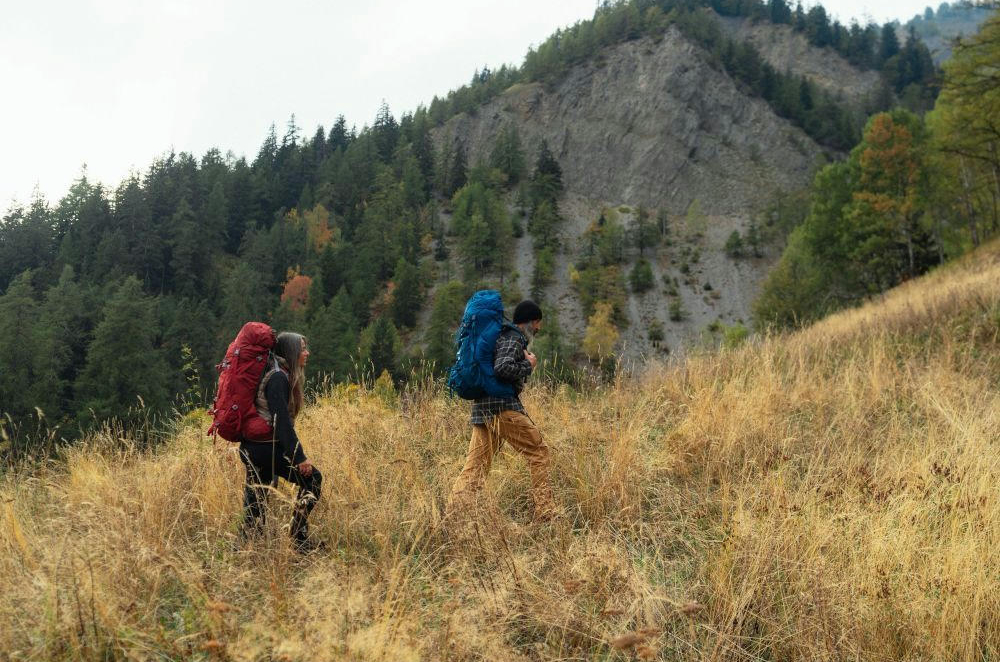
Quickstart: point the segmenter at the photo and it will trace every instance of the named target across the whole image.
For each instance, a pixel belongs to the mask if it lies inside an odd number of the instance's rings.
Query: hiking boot
[[[325,544],[310,537],[308,523],[302,518],[294,518],[290,530],[293,545],[297,552],[302,554],[306,554],[325,549]]]
[[[293,539],[294,550],[300,554],[305,555],[326,550],[326,546],[325,542],[307,537],[297,537]]]

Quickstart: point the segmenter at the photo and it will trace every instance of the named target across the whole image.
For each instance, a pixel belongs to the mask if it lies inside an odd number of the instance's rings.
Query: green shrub
[[[665,339],[665,335],[663,327],[659,320],[655,319],[649,323],[647,330],[647,335],[650,341],[656,346]]]
[[[740,233],[735,229],[730,235],[725,244],[725,252],[729,257],[734,258],[742,257],[743,253],[743,241]]]
[[[679,322],[685,319],[688,315],[686,310],[684,309],[682,301],[680,298],[676,298],[671,301],[668,310],[670,319],[675,322]]]
[[[635,265],[631,271],[629,277],[631,287],[633,292],[638,293],[642,293],[647,291],[653,287],[654,282],[654,278],[650,263],[646,259],[641,259]]]
[[[732,326],[724,326],[723,337],[723,345],[728,348],[733,348],[742,344],[749,337],[749,330],[742,324],[738,323]]]

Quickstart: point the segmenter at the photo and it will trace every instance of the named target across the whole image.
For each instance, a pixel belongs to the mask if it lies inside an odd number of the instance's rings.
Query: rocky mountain
[[[805,75],[822,88],[856,105],[863,104],[876,94],[881,83],[879,73],[873,70],[862,71],[853,66],[829,48],[817,48],[811,45],[805,35],[794,30],[791,25],[756,21],[740,17],[721,17],[717,19],[725,31],[735,39],[752,44],[770,64],[779,70],[789,69],[799,74]]]
[[[644,38],[604,49],[597,58],[574,68],[555,86],[516,84],[472,113],[458,114],[436,131],[435,141],[465,145],[470,163],[486,159],[500,130],[513,123],[530,153],[545,139],[561,164],[567,193],[561,205],[563,250],[558,257],[555,281],[545,292],[545,300],[558,306],[561,324],[571,336],[582,337],[586,324],[580,302],[571,282],[571,268],[581,249],[582,235],[604,210],[612,210],[627,227],[640,207],[669,214],[672,240],[649,255],[656,287],[641,295],[628,293],[628,323],[622,330],[622,351],[630,360],[682,349],[714,322],[750,324],[750,305],[778,250],[765,250],[762,258],[731,258],[723,245],[734,230],[743,233],[777,193],[806,188],[816,167],[834,156],[800,129],[777,115],[767,102],[750,94],[714,62],[711,55],[672,26],[660,39]],[[787,27],[731,19],[723,22],[727,31],[755,44],[774,67],[810,77],[817,84],[857,102],[875,88],[879,75],[858,70],[830,49],[817,49]],[[533,264],[530,236],[518,239],[516,269],[520,292],[528,293]],[[659,323],[666,340],[655,350],[647,332]],[[684,319],[671,319],[669,292],[679,300]],[[639,257],[637,249],[628,250],[622,272],[627,273]],[[700,221],[693,220],[692,207],[704,215]]]

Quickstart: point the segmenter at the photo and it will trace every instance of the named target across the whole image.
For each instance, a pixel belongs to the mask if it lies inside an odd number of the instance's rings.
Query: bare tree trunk
[[[993,217],[991,231],[995,233],[1000,230],[1000,218],[998,218],[998,198],[1000,198],[1000,173],[998,173],[999,168],[994,164],[993,169],[994,186],[991,190]]]
[[[908,278],[911,279],[915,276],[915,263],[913,243],[913,238],[912,225],[908,225],[906,233],[906,240],[909,264],[908,273]]]
[[[934,225],[935,242],[937,246],[937,250],[939,259],[939,264],[944,264],[943,238],[941,214],[935,212],[935,227]]]
[[[968,171],[965,165],[964,157],[960,161],[960,169],[961,177],[964,193],[962,197],[966,207],[971,236],[974,247],[978,247],[980,243],[975,211],[971,197],[971,183]]]
[[[998,198],[1000,198],[1000,160],[997,153],[997,142],[993,141],[990,146],[992,157],[991,161],[994,184],[991,189],[992,211],[992,217],[991,232],[996,233],[1000,228],[1000,218],[998,218]]]

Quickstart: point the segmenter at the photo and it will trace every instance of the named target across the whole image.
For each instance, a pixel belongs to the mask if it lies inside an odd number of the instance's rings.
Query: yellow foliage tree
[[[330,215],[327,209],[322,205],[316,205],[313,209],[304,213],[303,218],[309,243],[312,249],[319,252],[335,239],[334,235],[334,231],[330,226]]]
[[[619,333],[612,320],[613,314],[613,305],[608,302],[598,302],[594,308],[594,312],[589,319],[583,343],[584,352],[592,361],[599,362],[610,356],[619,337]]]
[[[286,214],[285,221],[298,228],[304,228],[306,232],[306,239],[308,248],[318,253],[329,244],[339,240],[339,228],[330,226],[330,212],[322,205],[317,205],[310,210],[300,213],[298,209],[293,209]]]

